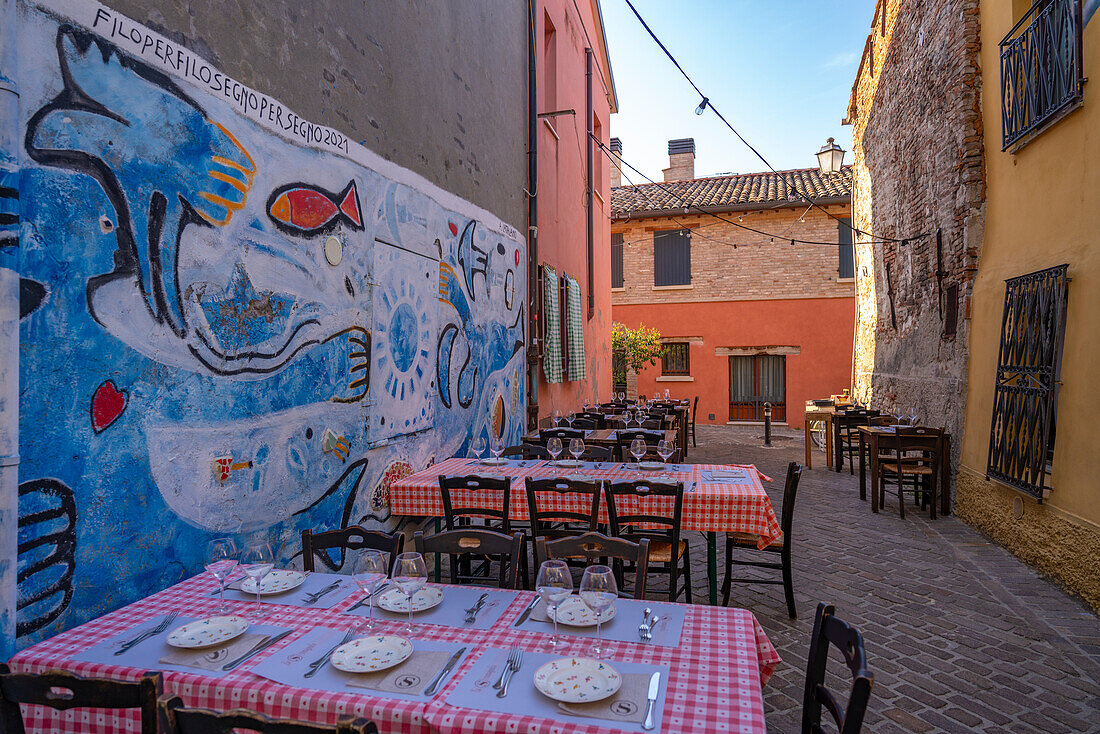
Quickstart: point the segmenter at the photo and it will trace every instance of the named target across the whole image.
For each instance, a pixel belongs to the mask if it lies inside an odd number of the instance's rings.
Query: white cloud
[[[823,68],[831,68],[846,67],[855,64],[860,59],[860,52],[852,51],[835,55],[823,65]]]

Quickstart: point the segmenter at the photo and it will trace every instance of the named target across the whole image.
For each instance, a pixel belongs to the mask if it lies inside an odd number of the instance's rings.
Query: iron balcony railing
[[[1003,151],[1023,143],[1082,103],[1082,20],[1080,0],[1035,0],[1032,6],[999,44],[1000,54]]]

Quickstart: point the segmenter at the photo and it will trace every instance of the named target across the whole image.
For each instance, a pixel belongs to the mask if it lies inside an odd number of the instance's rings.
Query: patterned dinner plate
[[[540,667],[534,674],[534,682],[537,689],[549,698],[566,703],[582,703],[602,700],[616,693],[622,685],[622,676],[606,662],[589,658],[570,657],[551,661]]]
[[[667,465],[661,462],[651,461],[643,461],[639,463],[639,468],[643,470],[659,470],[667,468]]]
[[[427,586],[414,593],[412,600],[412,612],[420,612],[433,608],[441,603],[443,599],[443,590],[435,586]],[[400,589],[394,588],[382,594],[375,603],[378,607],[387,611],[398,613],[409,613],[409,607],[408,598]]]
[[[213,617],[188,623],[171,632],[167,639],[167,643],[171,646],[185,649],[207,647],[234,639],[242,634],[249,626],[247,620],[239,616],[233,615]]]
[[[479,461],[480,465],[493,466],[498,466],[506,464],[507,460],[504,458],[484,458]]]
[[[583,462],[579,460],[575,459],[562,459],[554,462],[554,466],[561,467],[569,468],[573,468],[580,467]]]
[[[390,668],[408,659],[414,650],[410,641],[401,637],[383,635],[356,639],[337,648],[330,657],[331,664],[339,670],[352,673],[368,673]]]
[[[597,625],[597,615],[577,596],[570,596],[562,604],[552,611],[548,610],[547,615],[552,620],[556,617],[559,624],[577,627],[588,627]],[[614,618],[616,614],[614,604],[602,612],[601,621],[605,623]]]
[[[292,570],[272,570],[261,581],[259,591],[260,595],[279,594],[296,588],[304,582],[308,575],[304,572]],[[252,578],[246,578],[239,587],[243,593],[256,594],[256,581]]]

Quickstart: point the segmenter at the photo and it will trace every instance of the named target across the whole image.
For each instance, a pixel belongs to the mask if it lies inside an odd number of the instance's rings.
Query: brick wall
[[[838,297],[853,297],[854,287],[851,281],[838,281],[838,248],[834,246],[798,244],[792,247],[788,239],[770,239],[704,215],[612,221],[612,232],[623,234],[624,289],[612,293],[612,305],[714,301]],[[653,235],[656,230],[692,228],[691,253],[691,288],[673,287],[654,289]],[[806,207],[744,213],[744,224],[768,232],[786,232],[788,237],[831,242],[837,241],[838,223],[816,209],[804,214],[804,222],[798,221]],[[849,216],[848,206],[834,205],[828,210],[837,217]],[[722,215],[736,221],[738,214]]]
[[[983,235],[985,188],[980,100],[978,0],[879,0],[853,91],[847,122],[854,125],[853,225],[878,237],[899,238],[928,232],[934,236],[903,244],[873,244],[860,235],[856,247],[857,316],[854,394],[877,407],[916,408],[924,423],[946,427],[954,436],[953,459],[957,462],[966,393],[966,375],[971,286]],[[956,335],[944,335],[948,285],[958,284]]]

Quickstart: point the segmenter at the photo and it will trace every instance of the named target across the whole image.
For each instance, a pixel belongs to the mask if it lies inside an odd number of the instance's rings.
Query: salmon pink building
[[[659,330],[666,349],[663,359],[637,376],[637,392],[699,400],[697,421],[714,424],[762,422],[765,403],[771,403],[773,422],[802,427],[805,401],[838,393],[850,386],[855,312],[850,207],[851,172],[848,167],[826,174],[818,168],[694,178],[694,140],[669,141],[670,164],[663,183],[622,186],[613,181],[612,198],[611,286],[614,320],[633,328],[643,325]],[[622,156],[622,143],[615,138],[611,147]],[[811,206],[800,194],[811,197],[818,206]]]

